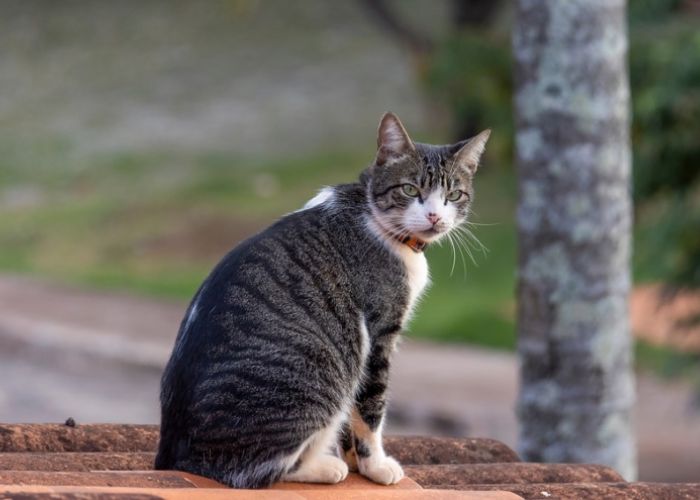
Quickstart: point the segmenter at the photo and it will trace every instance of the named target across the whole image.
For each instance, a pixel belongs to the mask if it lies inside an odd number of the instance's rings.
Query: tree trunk
[[[630,187],[629,94],[626,59],[627,47],[625,0],[519,0],[513,40],[516,86],[517,165],[519,181],[518,349],[521,361],[518,412],[520,423],[520,452],[525,460],[602,463],[613,467],[630,480],[636,476],[636,456],[631,418],[634,395],[634,385],[628,317],[631,212]]]

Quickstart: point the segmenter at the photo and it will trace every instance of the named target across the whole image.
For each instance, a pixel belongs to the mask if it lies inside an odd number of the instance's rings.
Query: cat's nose
[[[438,223],[440,221],[441,217],[435,213],[431,213],[433,212],[426,214],[426,217],[432,225],[434,225]]]

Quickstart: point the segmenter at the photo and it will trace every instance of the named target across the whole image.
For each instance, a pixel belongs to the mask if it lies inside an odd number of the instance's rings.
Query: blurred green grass
[[[52,145],[21,155],[5,155],[0,164],[2,179],[0,222],[0,271],[29,274],[58,281],[149,296],[189,300],[212,267],[232,246],[289,212],[298,208],[323,186],[352,181],[371,159],[372,151],[328,152],[304,157],[275,159],[245,158],[223,152],[185,155],[163,152],[103,154],[73,158],[68,147]],[[516,178],[510,168],[485,165],[477,175],[472,231],[489,251],[483,252],[472,244],[472,258],[454,252],[448,242],[428,248],[432,284],[414,315],[408,334],[413,337],[438,341],[467,343],[511,351],[515,348],[514,303],[516,252],[515,212]],[[675,366],[688,364],[672,351],[638,342],[635,351],[637,366],[666,375]],[[641,251],[637,253],[634,269],[635,281],[659,277]],[[654,225],[653,217],[636,227],[635,240],[643,240]],[[8,203],[8,193],[20,194],[14,202]]]
[[[222,152],[207,153],[137,152],[73,157],[63,144],[51,144],[22,155],[6,154],[1,165],[4,207],[0,212],[0,271],[26,273],[63,282],[188,301],[212,267],[232,246],[289,212],[301,206],[323,186],[352,181],[371,160],[372,151],[327,152],[299,158],[253,159]],[[489,251],[483,252],[472,244],[473,260],[445,243],[428,248],[432,285],[425,295],[410,325],[409,335],[430,340],[479,344],[487,347],[511,350],[515,348],[514,303],[516,248],[515,222],[516,180],[512,170],[498,165],[491,168],[488,164],[477,173],[472,231]],[[634,269],[635,281],[659,278],[642,251],[637,253]],[[641,346],[636,350],[641,365],[658,368],[658,351]],[[643,240],[654,225],[653,219],[636,227],[635,240]],[[7,193],[20,193],[19,200],[8,204]]]
[[[30,157],[13,157],[4,170],[6,193],[13,188],[34,193],[29,200],[5,207],[0,213],[0,271],[27,273],[65,282],[183,300],[189,299],[214,264],[231,246],[290,211],[297,209],[322,186],[354,180],[371,159],[372,152],[327,152],[306,157],[265,160],[238,157],[225,153],[179,155],[151,152],[92,156],[88,158],[71,158],[64,148],[34,149]],[[478,174],[472,230],[489,251],[472,250],[474,260],[454,252],[448,243],[428,249],[433,284],[423,300],[410,327],[410,335],[437,340],[470,342],[492,347],[509,349],[514,347],[513,296],[515,245],[513,214],[515,195],[514,178],[503,171],[485,168]]]

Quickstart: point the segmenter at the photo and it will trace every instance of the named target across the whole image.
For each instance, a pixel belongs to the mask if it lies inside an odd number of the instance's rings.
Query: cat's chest
[[[401,258],[405,268],[405,281],[408,291],[407,304],[403,319],[404,324],[409,320],[418,301],[424,291],[428,286],[430,281],[427,260],[425,256],[422,252],[418,253],[408,249],[402,249]]]
[[[427,261],[423,253],[415,253],[407,247],[391,246],[389,252],[376,253],[374,257],[367,257],[365,264],[371,266],[371,271],[357,273],[358,277],[371,275],[371,279],[363,280],[361,299],[365,306],[365,311],[370,322],[372,331],[391,330],[397,326],[403,328],[409,320],[420,297],[429,284],[429,274]]]

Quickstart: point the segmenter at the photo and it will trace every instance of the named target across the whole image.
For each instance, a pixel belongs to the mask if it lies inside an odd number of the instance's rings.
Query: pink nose
[[[440,221],[441,217],[438,215],[434,213],[428,213],[426,216],[430,223],[434,225],[438,223]]]

